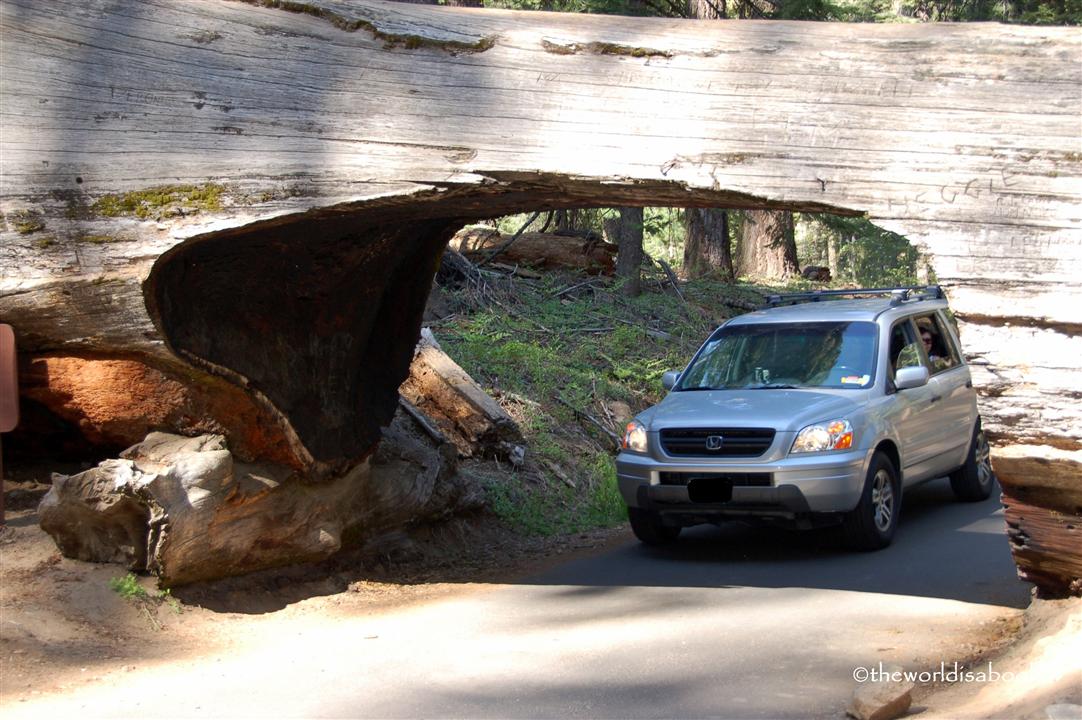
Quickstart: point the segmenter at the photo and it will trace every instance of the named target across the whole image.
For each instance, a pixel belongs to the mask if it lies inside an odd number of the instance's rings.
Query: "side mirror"
[[[666,371],[662,377],[662,384],[665,390],[669,391],[674,387],[680,378],[681,372],[679,371]]]
[[[923,366],[909,366],[897,370],[895,375],[894,384],[898,391],[903,390],[926,386],[929,380],[929,372],[927,368]]]

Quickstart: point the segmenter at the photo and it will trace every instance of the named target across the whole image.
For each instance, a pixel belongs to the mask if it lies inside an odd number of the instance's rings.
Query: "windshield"
[[[877,326],[871,322],[821,322],[817,323],[779,323],[726,326],[717,330],[700,350],[675,387],[676,391],[758,388],[829,388],[860,389],[870,387],[874,379]]]

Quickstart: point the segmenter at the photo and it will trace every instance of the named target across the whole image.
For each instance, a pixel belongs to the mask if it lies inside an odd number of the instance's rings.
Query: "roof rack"
[[[807,292],[768,295],[766,307],[776,307],[782,305],[806,302],[817,302],[824,299],[833,299],[856,296],[891,296],[891,305],[896,306],[905,302],[936,299],[944,299],[943,289],[938,285],[886,288],[868,288],[837,290],[819,290]]]

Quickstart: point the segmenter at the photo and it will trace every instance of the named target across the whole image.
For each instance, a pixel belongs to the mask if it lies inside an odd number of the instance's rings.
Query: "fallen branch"
[[[546,459],[543,458],[539,461],[554,474],[559,479],[570,488],[574,489],[578,488],[575,482],[564,474],[554,463]]]
[[[554,298],[562,296],[575,290],[592,284],[602,279],[599,277],[594,277],[582,282],[577,283],[567,287],[557,292],[553,296]]]
[[[434,426],[427,419],[410,401],[400,395],[399,400],[400,405],[421,428],[438,444],[443,444],[448,442],[447,438]]]
[[[541,405],[537,402],[533,400],[510,391],[496,388],[492,392],[492,396],[499,398],[506,398],[514,402],[537,409],[541,409]]]
[[[545,332],[553,335],[553,331],[545,326],[541,323],[528,316],[522,314],[504,304],[494,297],[489,299],[509,314],[519,319],[533,324]]]
[[[530,279],[539,279],[543,276],[541,274],[521,267],[517,265],[512,266],[501,263],[492,263],[491,267],[504,271],[512,275],[516,275],[523,278]]]
[[[687,305],[687,300],[680,288],[677,277],[668,263],[661,259],[653,259],[663,270],[668,278],[669,281],[680,299]]]
[[[476,264],[478,268],[487,264],[500,254],[507,250],[540,215],[541,211],[537,211],[518,229],[510,239],[498,247],[482,260]]]
[[[618,448],[621,444],[621,438],[613,432],[606,426],[590,414],[580,409],[573,406],[558,396],[554,395],[553,398],[558,402],[571,410],[577,415],[587,420],[601,430],[612,439]]]

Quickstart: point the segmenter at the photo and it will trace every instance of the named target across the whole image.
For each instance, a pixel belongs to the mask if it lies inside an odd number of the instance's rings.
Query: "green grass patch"
[[[664,371],[682,369],[710,332],[727,317],[743,311],[724,304],[727,298],[746,303],[761,303],[764,289],[700,279],[686,289],[687,303],[663,286],[661,274],[646,279],[647,292],[637,298],[623,298],[610,278],[597,279],[590,289],[561,294],[562,290],[589,278],[573,273],[547,273],[540,280],[490,287],[486,296],[473,289],[447,294],[456,318],[434,330],[444,350],[486,389],[513,394],[525,399],[516,417],[527,441],[527,469],[485,479],[488,502],[494,512],[523,533],[547,535],[573,532],[625,522],[626,510],[618,491],[613,462],[616,447],[611,437],[582,416],[587,413],[619,436],[626,422],[609,411],[622,403],[634,414],[661,400],[665,393],[660,381]],[[571,488],[561,474],[575,485]]]
[[[147,600],[150,594],[140,585],[137,577],[133,573],[129,573],[121,577],[116,577],[109,580],[109,587],[121,597],[127,600]]]
[[[182,606],[178,600],[172,596],[170,588],[150,593],[140,584],[137,576],[132,573],[109,579],[109,587],[122,598],[138,605],[149,613],[149,608],[167,604],[174,614],[181,614]]]

